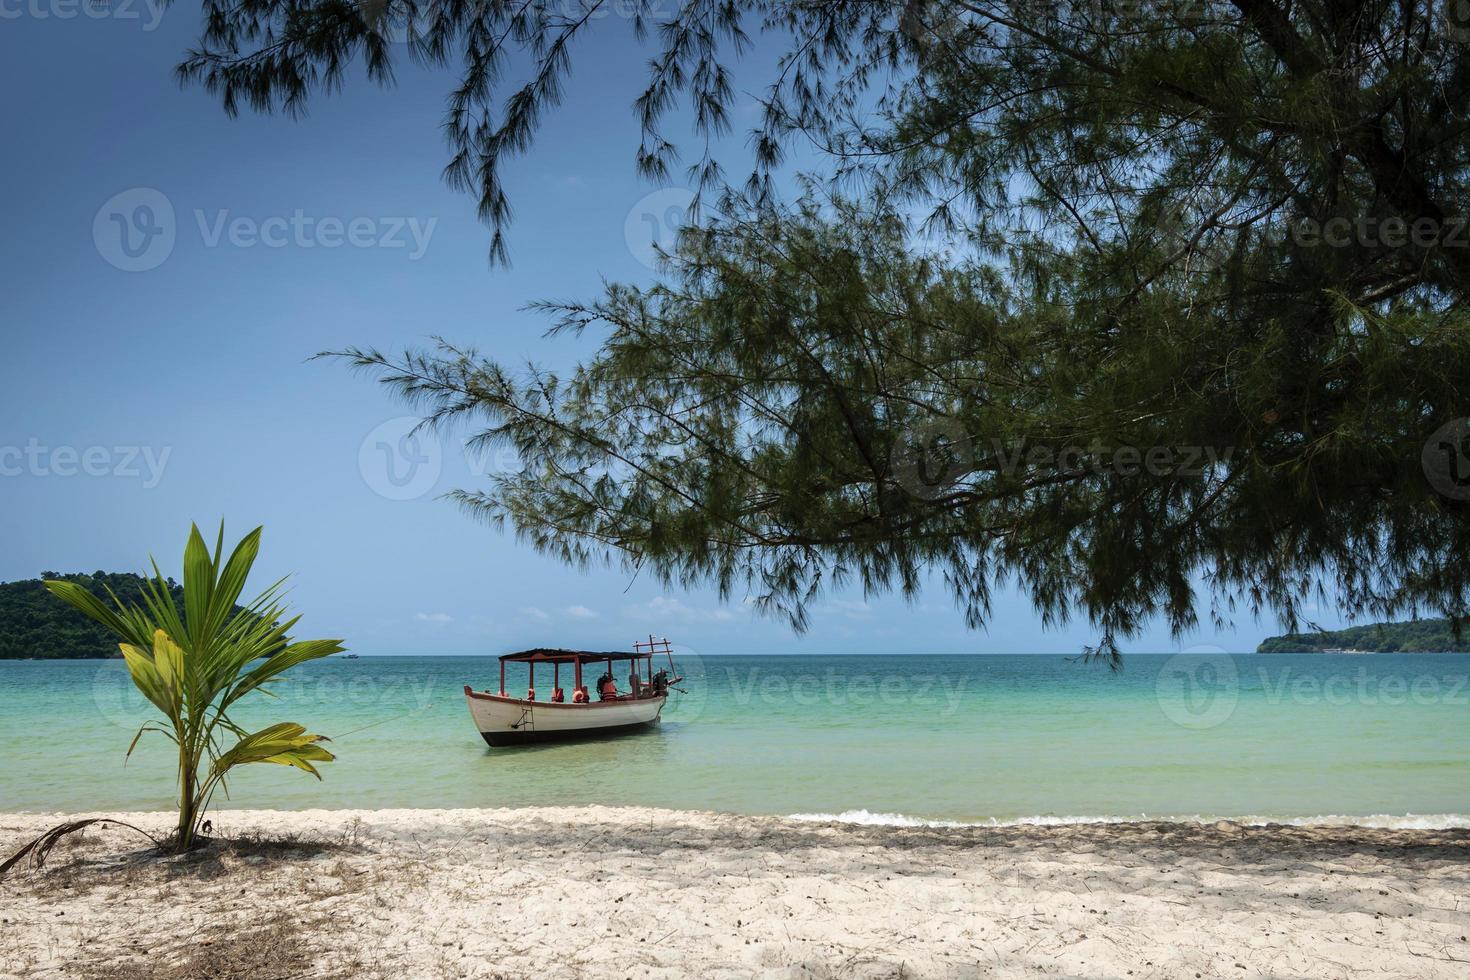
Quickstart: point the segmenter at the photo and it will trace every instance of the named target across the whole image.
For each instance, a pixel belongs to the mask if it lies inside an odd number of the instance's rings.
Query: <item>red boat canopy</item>
[[[539,648],[520,652],[503,655],[499,657],[500,662],[557,663],[591,663],[611,661],[623,661],[646,658],[650,655],[646,652],[638,653],[621,651],[613,652],[594,652],[544,648]]]

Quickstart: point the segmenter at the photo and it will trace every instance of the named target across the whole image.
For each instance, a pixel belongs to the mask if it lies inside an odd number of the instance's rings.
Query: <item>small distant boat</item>
[[[596,652],[541,648],[500,656],[500,681],[497,693],[463,687],[470,714],[486,744],[495,747],[559,740],[611,736],[637,731],[658,723],[670,691],[681,680],[674,666],[669,640],[649,637],[648,641],[635,643],[633,652]],[[505,668],[507,663],[526,663],[530,674],[525,698],[511,697],[506,691]],[[549,699],[537,699],[535,687],[536,665],[552,665],[552,685]],[[629,663],[628,690],[619,691],[613,676],[615,664]],[[584,668],[604,669],[591,692],[584,684]],[[573,685],[570,694],[561,686],[561,667],[571,666]],[[654,655],[666,656],[669,667],[654,672]]]
[[[344,659],[359,659],[360,655],[353,653],[349,653],[344,655]]]

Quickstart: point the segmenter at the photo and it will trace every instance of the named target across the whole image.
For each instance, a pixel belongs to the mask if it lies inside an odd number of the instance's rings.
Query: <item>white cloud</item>
[[[684,624],[733,621],[738,617],[730,609],[696,607],[688,605],[676,598],[666,597],[655,597],[647,602],[628,606],[623,609],[623,617],[631,619],[643,619],[657,622],[672,622]]]
[[[599,618],[599,614],[593,610],[581,605],[575,605],[564,608],[564,613],[572,618],[585,620]]]
[[[840,615],[852,620],[867,620],[872,618],[873,612],[867,602],[857,600],[829,599],[816,608],[818,612]]]
[[[545,622],[551,619],[550,615],[540,608],[534,607],[526,607],[523,611],[527,616],[534,620],[541,622]]]
[[[453,617],[446,613],[440,612],[427,613],[421,612],[417,612],[414,617],[416,621],[443,624],[453,621]]]

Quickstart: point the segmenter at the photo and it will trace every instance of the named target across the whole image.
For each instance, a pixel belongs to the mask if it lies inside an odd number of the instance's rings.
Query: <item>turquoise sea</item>
[[[253,766],[233,780],[231,806],[292,808],[473,807],[601,803],[775,814],[824,814],[871,822],[1177,818],[1328,819],[1393,825],[1470,826],[1470,655],[1197,655],[1129,655],[1121,673],[1060,656],[682,656],[679,663],[689,679],[656,731],[604,741],[489,750],[471,725],[460,689],[493,687],[498,667],[491,657],[367,657],[310,663],[239,716],[247,724],[294,720],[331,737],[338,761],[324,767],[324,782],[285,767]],[[167,809],[174,793],[171,748],[160,736],[147,736],[125,765],[126,747],[149,712],[118,661],[0,662],[0,810]]]

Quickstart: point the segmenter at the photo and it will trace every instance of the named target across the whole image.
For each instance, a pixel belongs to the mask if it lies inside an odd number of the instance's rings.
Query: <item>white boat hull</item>
[[[474,691],[466,685],[465,694],[470,714],[485,741],[493,747],[565,739],[608,736],[635,731],[658,722],[667,695],[636,700],[591,702],[584,704],[529,701]]]

